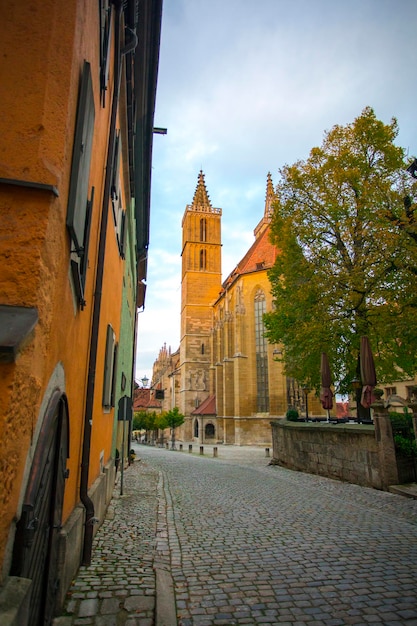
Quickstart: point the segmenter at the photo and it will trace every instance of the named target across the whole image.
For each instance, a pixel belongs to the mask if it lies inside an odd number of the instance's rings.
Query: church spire
[[[264,218],[270,220],[272,216],[273,212],[273,204],[276,199],[276,196],[273,185],[271,173],[268,171],[267,178],[267,183],[266,194],[265,205]]]
[[[202,170],[200,170],[198,178],[198,183],[194,195],[192,203],[191,208],[192,209],[200,211],[209,212],[213,209],[206,188],[204,175]]]
[[[255,228],[254,233],[256,238],[261,234],[270,223],[273,215],[273,205],[277,198],[273,185],[271,173],[268,171],[267,178],[266,194],[265,203],[264,216]]]

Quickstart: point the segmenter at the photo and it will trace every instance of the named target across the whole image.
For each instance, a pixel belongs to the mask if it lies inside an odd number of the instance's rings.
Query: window
[[[206,218],[201,218],[200,221],[200,241],[202,242],[206,242],[206,236],[207,222]]]
[[[90,64],[85,61],[83,67],[80,86],[75,131],[71,171],[66,223],[71,239],[71,269],[76,293],[81,307],[85,306],[84,295],[86,273],[88,262],[88,250],[91,216],[94,194],[94,187],[91,191],[90,199],[88,199],[88,189],[95,115]]]
[[[409,401],[413,401],[416,399],[417,393],[417,385],[413,385],[411,386],[406,386],[406,390],[407,400]]]
[[[105,98],[109,76],[109,68],[112,22],[111,18],[112,16],[110,0],[99,0],[100,16],[100,85],[102,106],[105,107]]]
[[[254,302],[255,310],[255,335],[256,357],[256,372],[257,394],[257,412],[269,412],[269,395],[268,372],[267,341],[264,335],[265,331],[263,316],[266,310],[265,294],[260,290],[256,293]]]
[[[120,195],[120,162],[121,146],[120,129],[116,135],[113,154],[112,179],[111,186],[111,195],[112,201],[117,200]]]
[[[395,395],[397,394],[397,390],[396,387],[392,386],[393,387],[386,387],[385,390],[386,398],[388,399],[390,396]]]
[[[115,334],[111,325],[107,325],[106,345],[104,371],[103,394],[102,403],[105,408],[110,408],[114,406],[114,395],[115,383],[116,369],[117,347]]]
[[[111,188],[111,196],[114,224],[115,225],[116,237],[120,255],[124,260],[126,249],[126,213],[123,209],[122,204],[120,188],[120,169],[121,145],[120,130],[116,136],[113,159],[113,164]]]
[[[113,213],[115,229],[116,238],[121,258],[125,259],[126,249],[126,237],[127,233],[126,222],[126,211],[123,210],[120,200],[112,201],[113,207]]]
[[[205,346],[203,342],[201,345],[201,354],[204,355],[205,353]]]
[[[203,249],[201,250],[200,251],[200,270],[205,270],[206,268],[206,251],[207,250]]]
[[[92,187],[91,198],[87,202],[87,206],[84,238],[84,245],[82,250],[78,254],[75,250],[71,252],[72,256],[70,263],[74,287],[81,310],[83,310],[86,303],[84,297],[86,277],[86,274],[88,266],[88,247],[90,231],[92,207],[93,207],[94,191],[94,187]]]

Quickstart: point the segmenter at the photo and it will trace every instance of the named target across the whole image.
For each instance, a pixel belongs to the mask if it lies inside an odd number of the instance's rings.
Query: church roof
[[[213,416],[217,415],[216,408],[216,399],[215,395],[212,395],[207,398],[193,411],[192,411],[191,415],[208,415]]]
[[[260,234],[248,251],[238,264],[234,271],[240,274],[244,274],[265,269],[268,269],[272,267],[275,261],[277,254],[277,248],[270,242],[270,226],[268,225]]]

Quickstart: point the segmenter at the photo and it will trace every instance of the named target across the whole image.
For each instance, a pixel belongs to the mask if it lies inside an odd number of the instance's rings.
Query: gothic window
[[[201,218],[200,221],[200,241],[202,242],[206,242],[206,236],[207,222],[206,218]]]
[[[200,251],[200,270],[205,270],[206,268],[206,251],[207,250],[203,249],[201,250]]]
[[[254,309],[255,307],[255,335],[256,357],[256,372],[257,394],[257,412],[269,412],[269,396],[268,373],[267,341],[264,335],[265,331],[263,316],[266,311],[266,306],[265,295],[263,291],[258,290],[255,296]]]

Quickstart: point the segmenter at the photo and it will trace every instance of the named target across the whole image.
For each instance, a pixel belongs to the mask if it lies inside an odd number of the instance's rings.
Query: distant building
[[[133,399],[133,411],[138,412],[142,411],[160,413],[162,412],[162,405],[161,401],[156,399],[156,394],[154,390],[147,388],[143,388],[137,387],[134,392]]]
[[[0,482],[2,490],[0,524],[0,593],[12,600],[7,612],[15,611],[14,624],[48,625],[62,606],[66,593],[81,562],[90,563],[93,536],[104,516],[113,491],[115,472],[115,451],[130,423],[134,364],[134,341],[138,307],[143,305],[149,226],[151,158],[162,0],[78,0],[27,2],[12,0],[3,6],[0,33],[2,93],[0,104]],[[7,619],[0,607],[0,624]]]
[[[206,189],[204,174],[200,172],[192,203],[186,207],[182,223],[182,266],[181,325],[179,358],[172,362],[167,361],[165,353],[160,354],[154,366],[152,387],[157,387],[161,381],[161,372],[165,361],[164,377],[172,380],[165,388],[167,392],[166,404],[178,407],[186,417],[185,424],[179,429],[178,438],[203,442],[221,442],[242,445],[271,445],[270,420],[284,415],[290,405],[305,413],[305,393],[295,381],[284,376],[279,359],[279,346],[269,344],[264,336],[263,314],[273,308],[268,273],[279,252],[270,240],[270,224],[275,196],[271,175],[267,177],[266,197],[263,216],[253,232],[256,240],[225,281],[221,282],[221,209],[213,207]],[[322,415],[322,410],[318,399],[310,394],[308,401],[309,416]]]

